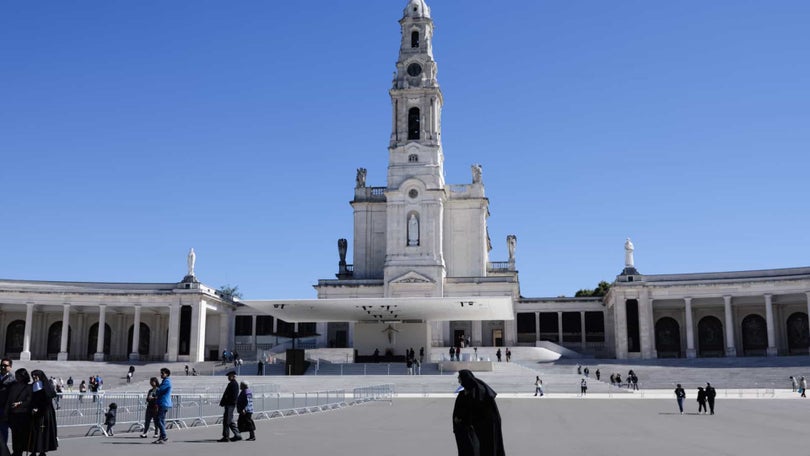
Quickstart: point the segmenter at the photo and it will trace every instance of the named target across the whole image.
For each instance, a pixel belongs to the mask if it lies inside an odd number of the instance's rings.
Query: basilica
[[[607,358],[716,357],[809,355],[810,267],[751,271],[646,275],[635,265],[633,241],[626,239],[624,261],[617,257],[616,277],[605,296],[581,298],[532,298],[521,296],[516,258],[521,255],[516,235],[506,236],[507,259],[492,260],[488,227],[489,209],[483,165],[472,163],[468,182],[445,183],[441,120],[443,99],[433,47],[434,22],[425,0],[409,0],[403,12],[395,75],[390,89],[391,121],[387,172],[377,187],[366,182],[376,172],[358,168],[351,203],[354,227],[351,240],[337,239],[338,266],[334,277],[317,280],[315,299],[236,300],[198,281],[194,268],[194,251],[189,252],[187,274],[177,283],[89,283],[0,280],[0,351],[16,359],[60,359],[200,361],[217,358],[225,349],[237,350],[247,359],[283,351],[294,344],[311,350],[349,349],[358,358],[380,351],[397,355],[412,347],[449,347],[461,340],[474,346],[542,347],[552,351]],[[350,247],[353,265],[346,262]]]

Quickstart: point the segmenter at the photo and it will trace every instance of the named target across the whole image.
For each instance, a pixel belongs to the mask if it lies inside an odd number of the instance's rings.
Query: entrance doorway
[[[452,343],[452,345],[457,346],[461,346],[462,342],[466,342],[465,336],[465,332],[466,331],[458,329],[454,330],[454,337]]]
[[[493,346],[494,346],[498,347],[503,346],[503,330],[501,329],[493,329],[492,332],[492,336]]]

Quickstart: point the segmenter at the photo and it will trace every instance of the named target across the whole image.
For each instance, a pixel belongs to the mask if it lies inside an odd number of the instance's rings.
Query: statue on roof
[[[366,178],[367,170],[364,168],[359,168],[357,169],[356,180],[356,188],[364,188],[366,185]]]
[[[507,236],[507,245],[508,249],[509,257],[508,261],[512,263],[515,261],[516,235],[512,234],[511,234]]]
[[[195,277],[195,273],[194,271],[196,259],[196,255],[193,248],[191,248],[188,254],[187,259],[187,265],[188,269],[187,276]]]
[[[634,246],[629,237],[626,240],[624,247],[625,247],[625,268],[634,268],[634,256],[633,254],[634,250]]]
[[[482,166],[479,164],[473,164],[472,166],[471,164],[472,176],[472,183],[482,183]]]

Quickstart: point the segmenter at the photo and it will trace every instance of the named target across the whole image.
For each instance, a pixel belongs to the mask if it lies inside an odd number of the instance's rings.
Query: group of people
[[[408,375],[421,375],[421,367],[422,363],[420,357],[418,359],[415,355],[415,352],[413,348],[411,348],[406,351],[406,366]],[[420,349],[420,354],[424,352]]]
[[[236,379],[237,373],[234,371],[230,371],[226,374],[228,379],[228,383],[219,404],[224,409],[222,425],[222,436],[217,442],[233,442],[243,440],[241,432],[249,432],[248,441],[255,441],[255,424],[252,418],[253,410],[253,395],[247,382],[237,383]],[[233,420],[233,414],[235,410],[238,414],[238,418],[235,424]],[[232,437],[228,436],[232,433]]]
[[[512,354],[510,348],[506,347],[505,352],[506,362],[510,362]],[[496,352],[496,358],[498,362],[502,362],[502,353],[499,347]]]
[[[698,414],[707,414],[707,404],[708,406],[708,413],[714,415],[716,392],[715,388],[711,384],[707,382],[706,387],[698,387],[697,396],[697,401],[699,406],[698,410]],[[681,384],[677,384],[674,391],[680,414],[684,415],[684,402],[686,398],[686,393]]]
[[[792,391],[800,393],[802,398],[806,398],[807,381],[805,377],[801,376],[798,380],[793,376],[789,376],[792,384]]]
[[[635,390],[639,390],[638,383],[638,377],[635,372],[631,369],[629,370],[625,381],[628,388]],[[623,383],[621,375],[622,374],[616,373],[610,375],[610,382],[612,386],[622,387]]]
[[[2,443],[0,454],[9,454],[8,444],[9,430],[12,438],[11,456],[21,456],[25,453],[35,456],[43,456],[58,449],[56,414],[53,401],[57,398],[57,393],[51,381],[42,370],[37,369],[29,372],[23,367],[12,372],[12,360],[4,357],[0,362],[0,436]]]

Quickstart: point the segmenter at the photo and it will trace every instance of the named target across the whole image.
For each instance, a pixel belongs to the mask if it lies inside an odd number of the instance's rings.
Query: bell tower
[[[437,78],[437,65],[433,57],[432,44],[434,26],[426,0],[409,0],[401,20],[401,43],[390,95],[392,106],[392,130],[389,146],[389,160],[386,193],[386,251],[384,271],[385,295],[391,296],[406,292],[403,288],[418,287],[422,296],[441,296],[446,273],[443,255],[443,229],[445,205],[447,201],[443,171],[443,156],[441,144],[441,112],[443,101]]]
[[[415,176],[425,179],[426,184],[434,188],[443,187],[443,156],[441,148],[441,112],[443,101],[437,78],[437,65],[433,57],[432,42],[434,25],[430,15],[430,10],[424,0],[410,0],[400,21],[401,29],[401,43],[390,96],[392,104],[392,130],[389,147],[388,188],[397,187],[407,178]]]

